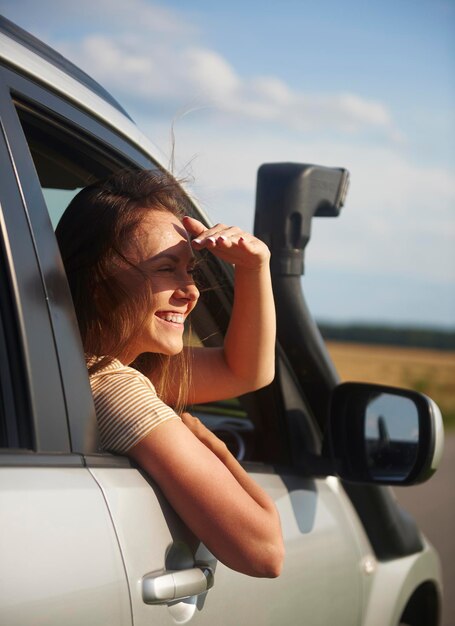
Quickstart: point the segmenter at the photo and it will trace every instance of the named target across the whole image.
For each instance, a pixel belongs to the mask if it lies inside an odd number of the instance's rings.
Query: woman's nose
[[[194,282],[191,281],[180,284],[175,293],[177,297],[186,299],[190,301],[194,301],[198,300],[200,293]]]

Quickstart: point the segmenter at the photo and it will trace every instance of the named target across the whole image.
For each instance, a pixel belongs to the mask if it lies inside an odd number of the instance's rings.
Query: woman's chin
[[[183,341],[182,343],[168,346],[164,347],[163,348],[160,352],[165,355],[168,356],[175,356],[182,352],[183,348]]]

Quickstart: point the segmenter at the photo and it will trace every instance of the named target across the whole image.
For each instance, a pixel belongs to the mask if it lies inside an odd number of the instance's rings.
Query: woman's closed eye
[[[179,270],[178,266],[174,265],[167,265],[159,267],[155,271],[158,273],[175,273],[179,271]],[[187,274],[192,277],[196,272],[197,269],[195,264],[192,264],[186,268],[186,274]]]
[[[164,273],[168,272],[172,272],[176,271],[177,268],[174,266],[170,266],[171,265],[167,266],[158,267],[156,271],[160,273],[162,272]]]

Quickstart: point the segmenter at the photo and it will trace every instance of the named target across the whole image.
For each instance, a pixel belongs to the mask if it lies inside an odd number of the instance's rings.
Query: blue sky
[[[193,192],[215,221],[237,222],[244,228],[252,229],[256,169],[262,162],[295,161],[348,168],[351,173],[351,187],[346,206],[337,220],[315,220],[306,257],[305,291],[312,310],[319,319],[455,326],[455,2],[438,0],[332,1],[282,0],[278,2],[241,2],[217,3],[204,0],[162,2],[107,0],[66,3],[55,0],[0,0],[1,13],[52,45],[102,83],[122,103],[167,159],[170,153],[170,127],[174,124],[177,168],[194,176]]]

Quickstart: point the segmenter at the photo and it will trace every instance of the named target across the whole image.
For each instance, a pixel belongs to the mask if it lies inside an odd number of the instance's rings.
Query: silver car
[[[347,192],[347,171],[304,164],[267,164],[259,169],[255,232],[271,246],[273,279],[278,319],[277,376],[269,387],[230,401],[191,407],[225,442],[276,503],[281,517],[286,549],[284,572],[277,580],[257,579],[237,573],[220,564],[179,519],[152,480],[126,458],[99,450],[93,402],[71,298],[53,230],[65,206],[81,187],[122,167],[161,168],[154,148],[119,105],[101,86],[50,48],[2,17],[0,21],[0,466],[0,623],[4,626],[157,626],[178,624],[348,626],[436,626],[439,622],[442,587],[439,558],[410,517],[399,508],[388,485],[407,485],[428,479],[437,467],[442,450],[443,431],[439,411],[430,398],[408,391],[371,385],[341,384],[303,297],[300,281],[312,217],[338,214]],[[194,320],[197,339],[207,345],[219,345],[228,320],[232,296],[232,276],[228,267],[211,257],[204,268],[207,288]],[[209,225],[209,220],[194,203],[194,214]]]

